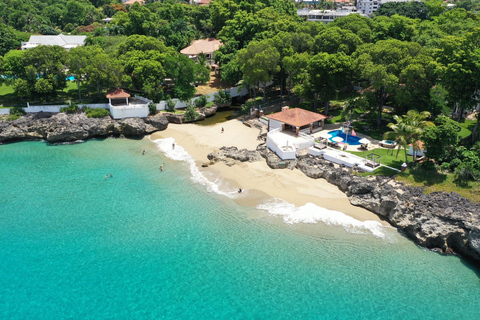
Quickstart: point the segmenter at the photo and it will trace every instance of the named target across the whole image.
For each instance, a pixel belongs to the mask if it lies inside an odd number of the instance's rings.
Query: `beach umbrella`
[[[332,137],[332,141],[336,142],[340,142],[344,141],[344,139],[338,136],[337,136],[333,138]]]
[[[358,141],[362,144],[369,144],[370,142],[371,141],[365,138],[363,138]]]

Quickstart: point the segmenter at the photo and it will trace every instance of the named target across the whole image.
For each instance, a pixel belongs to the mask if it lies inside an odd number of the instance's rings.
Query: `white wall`
[[[283,123],[279,121],[273,119],[269,119],[269,129],[270,131],[275,129],[280,128],[281,131],[282,125]]]
[[[1,109],[0,110],[0,115],[9,115],[10,113],[10,109],[8,108],[3,108]]]
[[[145,118],[148,116],[149,112],[148,105],[142,105],[144,106],[136,105],[135,107],[117,106],[113,106],[110,108],[110,112],[113,119],[119,119],[137,117],[141,118]]]
[[[296,153],[295,146],[290,146],[290,150],[284,150],[275,143],[274,139],[272,139],[272,135],[274,135],[279,132],[278,128],[277,130],[271,131],[267,133],[266,146],[271,150],[277,154],[282,160],[289,160],[296,159]]]
[[[58,113],[62,107],[67,107],[67,105],[42,105],[36,106],[32,105],[28,105],[28,107],[23,109],[28,113],[48,112]]]

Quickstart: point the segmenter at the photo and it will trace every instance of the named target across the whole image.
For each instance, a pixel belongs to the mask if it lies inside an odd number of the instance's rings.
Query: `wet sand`
[[[311,203],[330,210],[340,211],[360,221],[372,220],[379,221],[384,225],[389,226],[387,222],[383,221],[376,215],[362,208],[351,205],[346,195],[335,186],[322,179],[312,179],[306,176],[298,169],[270,169],[265,161],[239,163],[230,167],[221,162],[205,168],[201,167],[202,163],[208,161],[207,155],[218,150],[223,146],[235,146],[240,149],[255,150],[260,141],[257,140],[259,129],[246,127],[241,121],[235,119],[210,126],[201,126],[193,124],[169,124],[167,130],[155,133],[151,136],[151,140],[170,138],[174,138],[176,144],[181,145],[189,154],[193,156],[200,171],[211,179],[221,178],[231,188],[235,189],[242,188],[243,192],[234,200],[239,204],[247,206],[255,206],[272,198],[282,199],[299,207]]]

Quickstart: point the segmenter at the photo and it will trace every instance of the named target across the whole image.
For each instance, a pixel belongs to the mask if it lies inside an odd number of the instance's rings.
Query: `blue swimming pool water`
[[[68,81],[74,81],[75,79],[75,77],[74,76],[70,76],[65,79]]]
[[[329,131],[329,133],[332,137],[329,139],[333,142],[334,142],[332,139],[337,136],[342,138],[344,139],[343,143],[347,143],[350,145],[358,145],[362,144],[358,141],[362,139],[361,138],[356,136],[352,136],[351,134],[348,135],[348,139],[346,134],[340,130],[336,130],[332,131]]]

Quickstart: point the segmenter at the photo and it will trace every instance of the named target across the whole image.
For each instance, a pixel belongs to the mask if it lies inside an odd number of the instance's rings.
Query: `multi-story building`
[[[368,16],[369,16],[377,10],[381,4],[387,3],[390,2],[405,2],[414,1],[412,0],[357,0],[357,9],[359,13],[362,13]]]
[[[344,17],[350,14],[355,13],[361,13],[350,9],[330,10],[316,10],[302,9],[297,11],[297,14],[302,17],[305,17],[308,21],[321,22],[325,24],[329,23],[334,21],[334,19],[340,17]],[[365,16],[364,13],[360,15]]]

